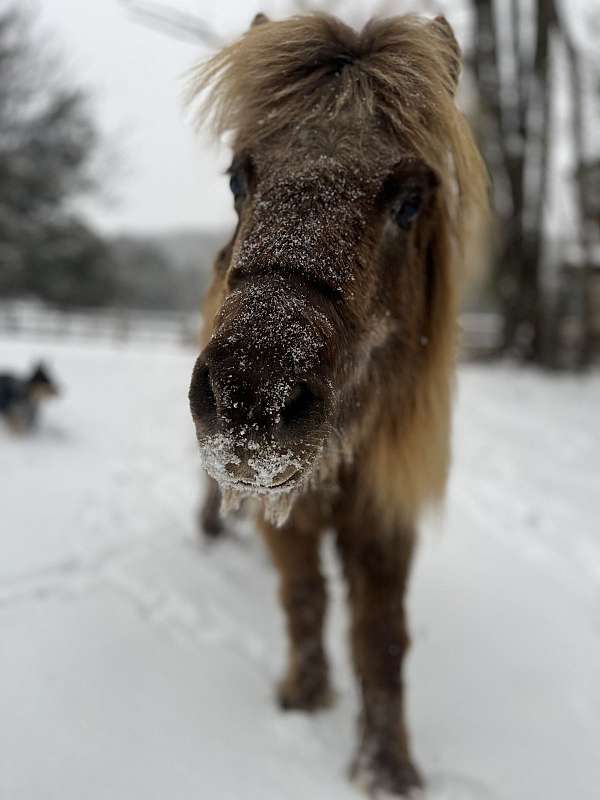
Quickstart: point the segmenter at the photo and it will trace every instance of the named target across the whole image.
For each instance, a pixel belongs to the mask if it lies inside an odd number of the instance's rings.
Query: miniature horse
[[[422,781],[412,759],[404,720],[401,667],[409,643],[404,600],[420,511],[443,496],[448,471],[450,418],[456,337],[456,307],[461,281],[468,216],[486,203],[486,176],[468,127],[453,101],[461,63],[459,48],[447,20],[406,16],[372,21],[359,33],[327,15],[310,15],[274,22],[259,14],[249,31],[197,69],[191,90],[218,133],[231,132],[234,153],[229,179],[239,220],[234,235],[216,260],[214,279],[205,304],[204,346],[193,371],[189,398],[203,465],[214,480],[204,521],[216,530],[216,484],[220,487],[227,510],[246,497],[258,498],[260,527],[279,573],[289,636],[289,665],[278,694],[284,709],[316,710],[330,703],[331,691],[323,637],[326,591],[319,561],[319,542],[325,531],[334,531],[349,590],[352,650],[362,701],[358,749],[350,772],[369,795],[405,796]]]

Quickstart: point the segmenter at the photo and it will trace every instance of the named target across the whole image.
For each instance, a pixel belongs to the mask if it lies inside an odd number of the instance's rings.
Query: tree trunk
[[[591,223],[587,218],[586,185],[583,167],[585,163],[585,146],[584,87],[581,66],[581,58],[573,42],[564,17],[557,18],[567,55],[573,107],[572,120],[572,128],[577,176],[576,181],[576,195],[578,224],[577,237],[582,260],[581,291],[579,302],[580,339],[575,365],[580,369],[585,369],[590,365],[593,355],[593,311],[591,298],[592,288],[592,264],[593,260]]]
[[[529,83],[527,135],[526,201],[524,207],[525,231],[521,261],[521,299],[520,324],[527,329],[528,340],[522,352],[522,358],[537,363],[544,363],[546,356],[544,343],[548,341],[545,331],[545,290],[542,279],[542,272],[544,252],[544,214],[548,189],[549,167],[549,152],[551,121],[551,96],[550,55],[552,31],[556,20],[553,0],[537,0],[536,11],[536,44],[533,68]]]

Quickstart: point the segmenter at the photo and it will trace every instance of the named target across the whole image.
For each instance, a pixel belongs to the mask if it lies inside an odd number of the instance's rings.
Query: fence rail
[[[196,312],[142,311],[135,309],[109,309],[101,310],[73,309],[61,311],[38,304],[26,302],[2,302],[0,306],[0,335],[11,336],[34,336],[56,338],[93,339],[123,342],[134,341],[191,345],[197,344],[200,325],[200,314]],[[465,312],[460,316],[462,354],[467,358],[483,355],[494,350],[498,343],[500,334],[500,319],[498,315],[485,312]]]
[[[73,309],[63,311],[36,304],[24,302],[0,303],[0,335],[28,335],[57,338],[97,339],[117,341],[147,341],[165,343],[189,344],[197,342],[201,316],[196,312],[149,311],[134,309],[105,309],[101,310]]]

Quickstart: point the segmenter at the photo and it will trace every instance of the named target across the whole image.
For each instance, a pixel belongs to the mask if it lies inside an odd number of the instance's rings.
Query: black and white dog
[[[33,369],[29,377],[20,378],[10,373],[0,373],[0,413],[12,429],[18,432],[30,431],[36,425],[40,404],[46,400],[59,394],[58,388],[43,364],[39,363]]]

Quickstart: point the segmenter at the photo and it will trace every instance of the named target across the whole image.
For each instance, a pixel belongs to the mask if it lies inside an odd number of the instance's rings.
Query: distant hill
[[[209,283],[214,259],[218,251],[227,241],[229,233],[213,231],[176,230],[167,234],[151,235],[136,234],[132,235],[122,234],[112,240],[111,245],[118,281],[118,302],[124,305],[141,308],[162,308],[188,310],[198,307]]]
[[[167,256],[172,267],[179,270],[198,269],[202,271],[210,271],[215,257],[219,249],[225,245],[232,232],[224,231],[180,230],[150,238]]]

